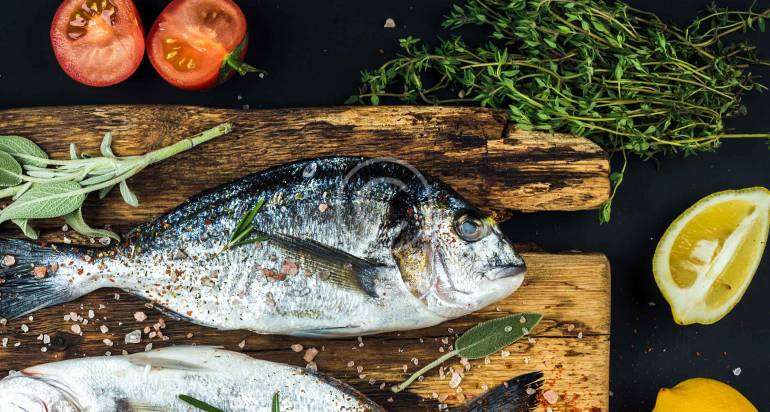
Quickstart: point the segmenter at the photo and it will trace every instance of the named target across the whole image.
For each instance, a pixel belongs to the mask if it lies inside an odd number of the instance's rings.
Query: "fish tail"
[[[65,251],[55,247],[42,246],[25,240],[11,239],[0,239],[0,258],[2,262],[0,266],[0,317],[11,319],[16,318],[40,309],[76,299],[84,293],[77,293],[77,290],[64,274],[57,273],[59,266],[63,266],[65,261],[73,261],[75,254],[71,253],[75,248],[69,247],[70,251]]]
[[[503,384],[496,387],[466,404],[459,407],[448,409],[452,412],[489,412],[493,411],[520,412],[532,412],[539,404],[538,397],[543,381],[543,373],[539,371],[522,375],[509,380]]]

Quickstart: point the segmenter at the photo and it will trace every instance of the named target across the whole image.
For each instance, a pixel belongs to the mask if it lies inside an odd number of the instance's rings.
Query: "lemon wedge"
[[[702,378],[693,378],[682,382],[670,389],[664,388],[659,391],[653,412],[758,412],[756,408],[739,392],[727,384],[712,379]]]
[[[768,222],[770,214],[770,190],[760,187],[740,190],[731,190],[715,193],[700,200],[678,217],[668,228],[658,244],[653,260],[653,270],[656,283],[671,307],[674,319],[677,323],[685,325],[694,323],[711,324],[725,316],[740,300],[751,281],[761,260],[768,236]]]

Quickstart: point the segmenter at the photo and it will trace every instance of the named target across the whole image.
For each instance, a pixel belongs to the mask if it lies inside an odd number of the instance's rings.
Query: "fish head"
[[[399,232],[392,245],[392,253],[401,273],[404,282],[414,296],[420,299],[431,312],[448,319],[459,317],[498,301],[514,292],[522,283],[526,270],[525,264],[493,219],[471,205],[443,184],[435,183],[422,188],[419,195],[410,197],[396,206],[402,208],[407,213],[395,213],[399,222]]]
[[[20,372],[11,375],[0,381],[0,410],[11,412],[77,412],[82,410],[74,399],[70,391],[61,384],[45,377],[29,375]]]

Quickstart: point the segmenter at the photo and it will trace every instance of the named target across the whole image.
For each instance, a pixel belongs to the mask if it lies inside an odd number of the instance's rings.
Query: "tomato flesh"
[[[67,0],[61,4],[53,20],[50,36],[54,52],[61,67],[69,76],[81,83],[93,86],[108,86],[121,82],[133,74],[140,64],[144,53],[144,42],[142,25],[133,2],[129,0]]]
[[[222,76],[222,68],[227,60],[234,57],[240,59],[245,53],[245,43],[247,38],[245,17],[239,7],[230,0],[174,0],[168,5],[155,22],[148,37],[148,55],[152,64],[163,78],[173,85],[185,89],[197,90],[211,87],[225,80],[229,75]]]

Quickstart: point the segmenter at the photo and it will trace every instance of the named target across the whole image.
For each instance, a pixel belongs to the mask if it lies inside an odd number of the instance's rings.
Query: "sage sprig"
[[[749,64],[768,64],[757,58],[756,47],[745,41],[728,41],[731,35],[753,30],[765,31],[770,9],[738,11],[712,6],[682,27],[664,22],[655,14],[634,8],[621,1],[601,0],[456,0],[444,21],[444,27],[453,31],[474,26],[488,37],[482,42],[470,43],[456,34],[432,47],[413,37],[400,39],[402,54],[375,69],[363,71],[361,89],[349,102],[378,104],[387,99],[434,104],[473,104],[507,110],[509,118],[521,129],[572,133],[589,138],[625,163],[628,155],[635,155],[644,160],[716,150],[727,139],[770,138],[770,133],[731,132],[726,125],[727,118],[747,113],[740,97],[746,92],[766,89],[750,71]],[[611,175],[613,191],[600,216],[602,222],[610,219],[612,199],[623,179],[626,166],[622,166]]]
[[[257,214],[265,202],[265,198],[260,198],[252,209],[242,216],[237,223],[235,228],[232,233],[230,238],[223,248],[222,251],[228,250],[234,247],[246,244],[260,242],[265,240],[268,238],[261,235],[251,238],[249,237],[256,228],[253,223]]]
[[[164,160],[231,131],[233,124],[225,123],[190,138],[185,139],[166,147],[138,156],[117,157],[111,150],[112,137],[110,133],[105,134],[100,147],[101,157],[96,157],[80,154],[75,144],[70,145],[70,160],[51,160],[46,153],[31,140],[18,136],[0,136],[0,198],[12,198],[13,202],[0,212],[0,223],[10,220],[21,228],[25,235],[37,239],[38,233],[30,224],[30,220],[63,217],[74,230],[88,237],[108,237],[119,240],[118,235],[110,231],[88,227],[83,217],[82,206],[89,193],[96,192],[102,199],[117,185],[125,202],[133,206],[140,204],[138,198],[130,189],[126,181],[150,165]]]
[[[390,388],[393,392],[398,393],[406,388],[417,379],[428,371],[438,366],[449,359],[458,356],[468,359],[476,359],[488,356],[510,345],[522,337],[529,334],[542,318],[542,314],[534,313],[516,313],[504,317],[483,322],[475,326],[467,331],[455,341],[454,349],[432,362],[413,374],[404,382]]]
[[[181,394],[177,396],[180,400],[196,408],[206,412],[224,412],[223,410],[213,406],[207,403],[192,397],[188,395]]]

